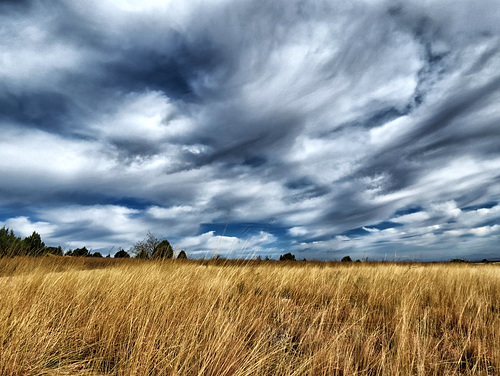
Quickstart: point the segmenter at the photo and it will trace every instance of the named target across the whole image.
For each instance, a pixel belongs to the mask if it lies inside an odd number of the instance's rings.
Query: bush
[[[169,242],[166,239],[162,241],[155,247],[153,252],[151,256],[152,259],[168,259],[173,258],[173,250]]]
[[[128,254],[125,250],[121,249],[119,251],[115,253],[114,258],[130,258],[129,252]]]
[[[71,256],[81,257],[85,257],[89,256],[89,250],[85,247],[81,247],[83,248],[78,248],[72,251],[71,251],[67,252],[70,253],[71,252]]]
[[[286,253],[286,254],[280,256],[280,261],[294,261],[296,260],[294,255],[290,253]]]
[[[181,250],[178,255],[177,258],[180,259],[187,259],[187,255],[185,251],[183,250]]]
[[[344,256],[341,260],[341,262],[352,262],[352,260],[350,256]]]

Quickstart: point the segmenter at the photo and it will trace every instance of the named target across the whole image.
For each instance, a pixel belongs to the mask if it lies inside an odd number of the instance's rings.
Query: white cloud
[[[29,236],[34,232],[36,232],[42,236],[42,240],[47,237],[50,237],[51,233],[58,227],[50,222],[40,221],[31,222],[30,218],[23,216],[11,218],[4,222],[5,223],[0,223],[2,227],[4,226],[10,229],[15,229],[15,235],[23,238]]]
[[[470,232],[475,235],[481,236],[485,236],[488,235],[493,232],[500,230],[500,226],[498,225],[494,225],[492,226],[484,226],[476,228],[471,229]]]
[[[431,212],[435,215],[443,215],[448,218],[454,218],[458,217],[461,213],[461,209],[458,208],[455,201],[452,200],[444,202],[434,203],[429,206]]]
[[[404,215],[403,215],[393,218],[391,218],[391,221],[398,223],[409,224],[416,222],[421,222],[426,220],[430,218],[430,216],[427,212],[421,211]]]
[[[100,144],[81,140],[69,139],[58,135],[36,130],[28,131],[11,127],[3,127],[3,136],[0,142],[0,170],[5,174],[30,177],[33,184],[46,184],[48,177],[61,182],[70,180],[86,174],[90,176],[112,170],[115,166],[113,161],[108,159],[100,150]]]
[[[411,126],[411,117],[407,116],[401,116],[378,127],[374,128],[370,130],[370,140],[372,144],[376,147],[380,147],[384,145],[394,141],[399,135],[406,133]]]
[[[144,140],[158,142],[168,142],[168,138],[177,137],[192,130],[193,125],[191,121],[182,114],[172,101],[161,92],[155,91],[147,91],[143,93],[132,93],[125,95],[111,112],[102,116],[100,120],[89,127],[89,134],[101,134],[105,139],[110,138],[116,140]],[[166,144],[162,147],[165,151],[174,147],[172,145]]]
[[[87,51],[76,46],[54,38],[47,29],[50,22],[48,14],[35,21],[29,18],[21,19],[10,19],[4,16],[0,16],[0,20],[4,26],[0,32],[0,38],[3,46],[0,55],[0,77],[4,84],[17,90],[21,90],[25,87],[51,89],[58,89],[66,73],[73,71],[78,71],[84,65],[89,62]]]
[[[306,228],[302,227],[298,226],[300,227],[293,227],[288,230],[288,231],[290,235],[295,237],[299,236],[303,236],[308,234],[308,230]]]
[[[362,227],[362,229],[370,233],[376,233],[380,232],[380,230],[375,228]]]
[[[216,235],[214,231],[210,231],[200,235],[184,238],[178,243],[178,247],[184,249],[190,249],[189,253],[199,257],[211,257],[218,255],[228,257],[239,257],[242,255],[252,258],[258,255],[269,255],[277,252],[277,248],[270,247],[277,239],[269,233],[263,232],[245,239],[236,237]]]

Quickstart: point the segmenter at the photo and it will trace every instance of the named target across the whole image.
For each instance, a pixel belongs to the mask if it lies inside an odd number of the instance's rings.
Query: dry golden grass
[[[219,264],[208,262],[175,260],[163,262],[47,257],[38,259],[30,258],[0,259],[0,375],[366,375],[500,375],[500,267],[495,265],[411,264],[341,264],[256,262]]]

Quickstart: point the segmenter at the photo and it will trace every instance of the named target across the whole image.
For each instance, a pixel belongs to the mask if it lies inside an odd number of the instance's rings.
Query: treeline
[[[37,232],[33,232],[29,237],[22,238],[15,235],[14,231],[4,226],[0,230],[0,257],[27,256],[37,257],[47,255],[54,255],[61,256],[66,255],[70,256],[93,257],[104,257],[98,252],[92,253],[85,247],[72,250],[64,253],[62,247],[46,246]]]
[[[41,256],[49,254],[58,255],[63,255],[63,251],[61,247],[56,247],[46,246],[38,233],[34,232],[30,236],[23,238],[16,236],[12,230],[10,230],[4,226],[0,230],[0,257],[10,256],[8,257],[17,256]]]
[[[23,238],[16,236],[14,231],[4,226],[0,230],[0,257],[29,256],[37,257],[48,255],[84,257],[103,257],[101,253],[97,252],[93,252],[85,247],[68,250],[65,254],[61,247],[46,246],[37,232],[33,232],[30,236]],[[167,239],[159,241],[155,236],[148,232],[147,237],[143,240],[136,243],[132,246],[128,252],[120,248],[114,255],[114,258],[128,258],[133,257],[143,259],[165,259],[174,258],[174,251]],[[183,259],[187,258],[186,252],[182,250],[178,253],[177,258]],[[111,258],[111,255],[106,256]]]

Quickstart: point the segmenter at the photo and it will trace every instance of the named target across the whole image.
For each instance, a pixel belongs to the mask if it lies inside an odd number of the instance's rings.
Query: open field
[[[500,265],[330,263],[277,262],[219,263],[186,260],[151,261],[53,257],[0,259],[0,375],[375,375],[500,375]]]

